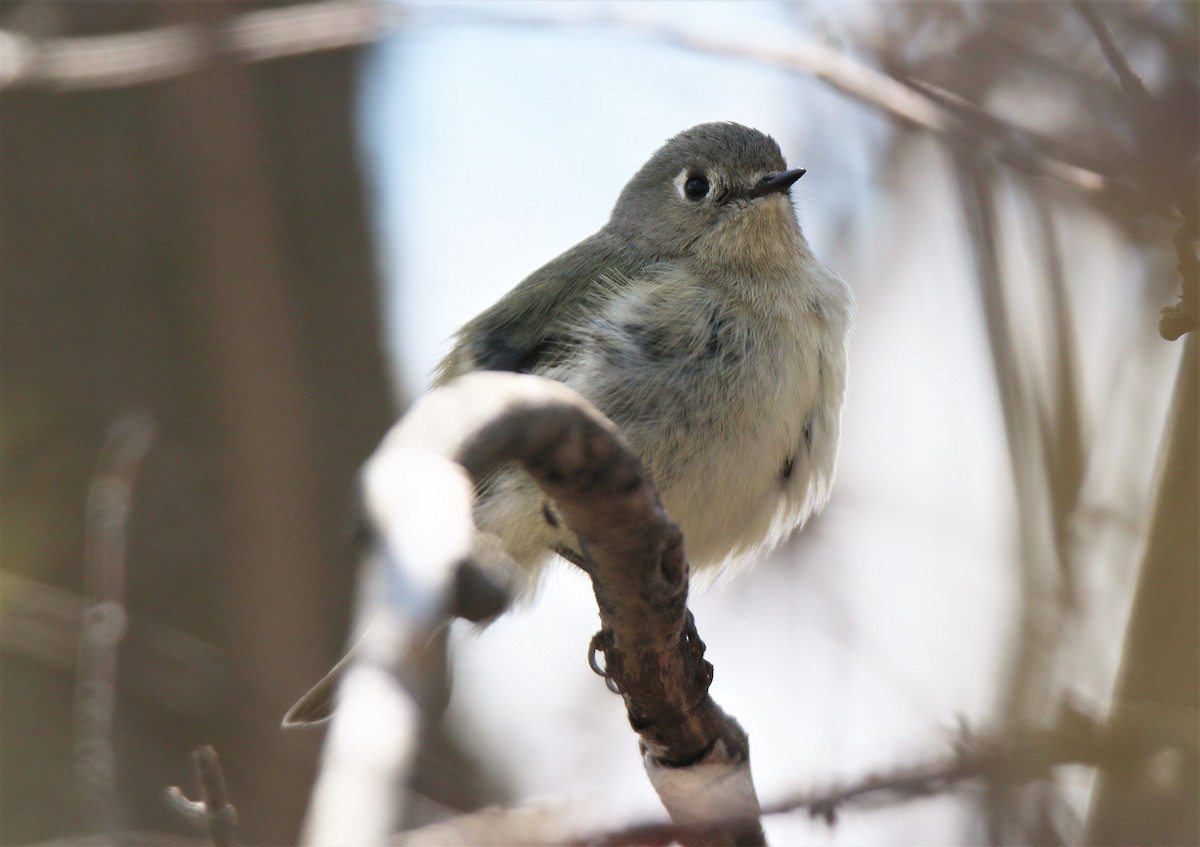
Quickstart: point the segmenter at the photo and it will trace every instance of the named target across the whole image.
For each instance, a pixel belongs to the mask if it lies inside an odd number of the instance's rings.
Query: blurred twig
[[[1031,199],[1035,221],[1034,228],[1041,241],[1042,261],[1049,294],[1049,315],[1052,337],[1048,341],[1053,370],[1048,369],[1045,389],[1035,401],[1037,423],[1046,487],[1048,491],[1052,543],[1060,580],[1059,605],[1065,611],[1077,610],[1078,601],[1075,546],[1071,535],[1074,520],[1079,510],[1088,460],[1075,326],[1068,296],[1068,281],[1055,220],[1047,197],[1034,195]]]
[[[1146,725],[1126,722],[1105,726],[1067,704],[1054,725],[1048,728],[1013,726],[980,733],[961,728],[952,753],[928,761],[869,776],[841,786],[796,795],[764,806],[763,815],[777,815],[802,811],[831,825],[836,824],[840,812],[847,807],[872,808],[945,793],[964,783],[978,779],[1014,786],[1045,777],[1054,768],[1069,765],[1083,765],[1108,769],[1127,768],[1131,761],[1146,762],[1160,749],[1160,737]],[[668,844],[689,834],[689,828],[671,824],[646,824],[608,833],[580,842],[608,847],[628,847],[645,844]],[[1181,757],[1194,761],[1197,753],[1194,739],[1189,748],[1184,725],[1176,735]]]
[[[774,40],[765,33],[753,42],[702,35],[667,26],[610,16],[570,19],[507,15],[481,16],[473,12],[467,19],[476,22],[537,25],[590,25],[700,53],[731,58],[812,76],[859,103],[874,108],[895,119],[946,137],[977,144],[983,138],[998,158],[1026,172],[1051,178],[1087,195],[1122,190],[1110,177],[1070,158],[1043,150],[1031,135],[1001,122],[964,122],[956,112],[905,79],[880,72],[821,42],[799,39],[793,32]]]
[[[868,67],[827,45],[814,41],[757,39],[754,43],[699,35],[675,28],[610,15],[576,16],[451,11],[405,10],[403,18],[388,4],[366,0],[328,0],[245,13],[219,24],[211,34],[191,25],[177,25],[144,32],[35,41],[17,33],[0,31],[0,89],[17,85],[39,85],[63,89],[112,87],[174,77],[201,68],[215,56],[244,61],[254,61],[378,40],[402,21],[412,24],[462,21],[477,24],[541,26],[590,26],[685,49],[752,62],[813,76],[858,101],[905,122],[942,134],[961,135],[964,129],[956,114],[908,83]],[[1051,154],[1032,143],[1013,141],[1019,133],[1010,127],[1003,133],[991,133],[989,139],[1008,162],[1089,193],[1109,190],[1111,178],[1078,163]],[[970,127],[973,138],[979,127]]]
[[[1192,141],[1179,161],[1169,161],[1162,165],[1170,174],[1170,185],[1174,186],[1173,205],[1179,216],[1179,224],[1173,240],[1181,282],[1180,303],[1162,309],[1160,333],[1165,340],[1175,340],[1187,333],[1200,328],[1200,260],[1196,252],[1196,243],[1200,236],[1200,203],[1196,200],[1200,189],[1200,133],[1195,132],[1193,127]],[[1073,4],[1096,38],[1105,57],[1117,76],[1121,87],[1129,101],[1130,111],[1143,119],[1133,121],[1135,126],[1157,132],[1162,107],[1132,68],[1103,20],[1088,0],[1073,0]],[[1144,130],[1139,141],[1144,147],[1149,137]]]
[[[238,814],[236,808],[230,803],[223,772],[218,755],[211,746],[203,746],[193,751],[192,758],[202,800],[190,801],[178,786],[169,786],[165,792],[167,803],[188,820],[207,832],[214,847],[235,847],[238,842]]]
[[[1153,99],[1142,81],[1133,70],[1114,40],[1107,26],[1088,0],[1073,0],[1072,4],[1077,10],[1097,39],[1106,59],[1117,75],[1123,89],[1131,100],[1143,105],[1151,105]]]
[[[108,835],[118,830],[120,817],[115,785],[115,756],[112,737],[115,706],[118,648],[126,627],[124,600],[127,526],[135,479],[154,437],[154,423],[147,414],[132,411],[116,419],[108,432],[89,491],[86,512],[85,578],[87,586],[87,601],[80,630],[74,710],[75,750],[75,776],[85,819],[91,829]]]
[[[1021,581],[1016,649],[1012,658],[1009,684],[1002,686],[1002,710],[1011,720],[1026,721],[1043,712],[1061,688],[1064,662],[1077,666],[1080,658],[1063,650],[1077,630],[1068,614],[1078,610],[1079,516],[1088,505],[1084,487],[1092,455],[1085,440],[1086,416],[1066,291],[1066,275],[1048,194],[1018,180],[1006,181],[995,164],[1008,154],[987,144],[990,137],[1012,131],[1012,122],[995,116],[980,104],[1008,102],[1028,84],[1021,61],[1069,35],[1086,45],[1091,36],[1075,20],[1039,7],[1030,14],[1012,12],[1012,7],[991,6],[974,15],[961,3],[914,8],[903,21],[910,28],[929,21],[952,29],[956,51],[936,60],[908,58],[901,47],[894,48],[881,63],[961,116],[964,127],[985,127],[974,144],[949,135],[983,305],[985,323],[1009,448],[1017,514],[1018,571]],[[1075,143],[1099,173],[1119,174],[1132,202],[1096,204],[1109,220],[1126,227],[1144,218],[1183,219],[1175,244],[1184,282],[1182,312],[1194,301],[1194,228],[1196,196],[1194,131],[1187,139],[1163,140],[1168,127],[1186,125],[1195,108],[1188,99],[1186,55],[1167,56],[1167,74],[1182,73],[1178,96],[1184,108],[1176,114],[1128,76],[1132,74],[1105,28],[1101,37],[1122,88],[1067,73],[1057,99],[1050,93],[1047,103],[1104,101],[1113,119],[1107,123],[1089,116],[1059,123],[1054,135],[1038,143],[1054,151]],[[1017,318],[1020,288],[1006,263],[1020,254],[1003,240],[1010,234],[1015,239],[1041,238],[1045,290],[1031,289],[1046,314],[1028,325]],[[1008,828],[1030,822],[1029,792],[1016,792],[1010,783],[988,779],[984,803],[991,843],[1007,843],[1026,836]],[[1001,214],[1013,194],[1033,208],[1028,229]],[[996,46],[998,26],[1005,30],[1003,48]],[[1111,419],[1101,412],[1095,424],[1103,428]],[[1038,137],[1018,130],[1017,140]]]
[[[1070,631],[1071,613],[1078,611],[1077,544],[1072,532],[1081,506],[1082,490],[1088,463],[1073,328],[1054,220],[1044,197],[1028,197],[1034,209],[1032,238],[1040,238],[1048,300],[1045,345],[1027,343],[1014,319],[1013,283],[1004,276],[996,174],[984,158],[965,150],[957,150],[958,181],[984,309],[985,324],[1009,448],[1008,453],[1015,494],[1018,552],[1017,565],[1021,595],[1009,684],[1002,687],[1002,713],[1019,722],[1040,714],[1056,695],[1055,667]],[[992,844],[1006,843],[1015,836],[1004,829],[1013,818],[1015,796],[1007,782],[989,782],[985,801]],[[1041,348],[1047,351],[1041,361],[1028,351]]]
[[[233,15],[210,29],[193,24],[177,24],[131,32],[77,37],[34,39],[17,32],[0,29],[0,90],[11,87],[46,87],[61,90],[110,88],[170,79],[199,69],[219,59],[238,61],[261,61],[347,47],[378,40],[395,26],[397,5],[377,0],[322,0],[257,9]]]
[[[1136,714],[1115,714],[1105,725],[1075,708],[1069,700],[1060,708],[1056,719],[1050,726],[1010,723],[979,732],[961,725],[948,752],[921,761],[870,775],[839,785],[795,794],[763,807],[765,817],[803,812],[833,827],[844,811],[865,811],[944,794],[978,781],[1018,788],[1035,780],[1043,780],[1060,767],[1080,765],[1118,773],[1154,765],[1167,751],[1183,762],[1195,763],[1199,747],[1191,729],[1195,714],[1145,709]],[[403,834],[394,843],[417,846],[457,843],[601,845],[607,847],[688,843],[706,833],[704,826],[665,822],[648,823],[590,833],[579,821],[578,811],[568,807],[495,807]],[[738,823],[734,817],[724,823]]]
[[[669,27],[611,16],[521,15],[506,13],[419,11],[370,0],[325,0],[242,13],[205,28],[192,24],[177,24],[146,31],[85,37],[35,40],[18,33],[0,30],[0,90],[17,85],[72,89],[122,86],[175,77],[198,70],[218,58],[236,61],[258,61],[376,41],[403,24],[455,21],[501,25],[594,26],[684,49],[757,63],[813,76],[853,99],[904,122],[965,144],[981,145],[1006,164],[1026,174],[1045,177],[1088,195],[1108,196],[1115,204],[1135,205],[1152,214],[1164,213],[1138,186],[1081,160],[1068,146],[1037,136],[923,80],[877,71],[818,41],[756,39],[753,44],[701,35]],[[1170,340],[1200,325],[1200,265],[1193,246],[1200,233],[1200,212],[1185,194],[1196,190],[1197,163],[1181,163],[1181,196],[1174,205],[1182,220],[1174,242],[1182,284],[1181,303],[1163,310],[1160,333]],[[1095,12],[1084,3],[1077,3],[1126,89],[1153,106],[1149,92],[1133,73]]]

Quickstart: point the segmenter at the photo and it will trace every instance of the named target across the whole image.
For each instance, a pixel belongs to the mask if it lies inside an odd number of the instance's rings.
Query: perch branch
[[[604,653],[606,674],[622,693],[632,727],[639,734],[648,775],[674,820],[685,822],[738,819],[734,825],[703,833],[705,843],[762,843],[757,801],[750,776],[746,733],[707,694],[713,673],[687,608],[688,572],[680,532],[664,511],[648,476],[611,423],[571,391],[556,383],[524,375],[470,374],[427,396],[400,425],[396,437],[454,458],[478,481],[504,462],[516,461],[553,501],[566,526],[577,535],[596,596],[602,625],[596,644]],[[450,433],[446,421],[464,420],[464,432]]]
[[[355,670],[374,670],[376,682],[413,675],[406,647],[423,642],[406,633],[428,633],[453,612],[446,569],[471,559],[470,477],[477,482],[508,461],[521,465],[552,500],[558,516],[579,538],[579,558],[592,578],[603,628],[593,643],[604,652],[607,676],[622,693],[632,726],[639,733],[647,773],[673,820],[694,826],[693,844],[763,844],[745,732],[707,694],[712,671],[686,605],[688,572],[679,531],[664,511],[646,473],[610,421],[564,385],[537,377],[481,372],[462,377],[424,396],[386,437],[363,471],[364,504],[380,541],[390,591],[365,591],[366,597],[381,597],[370,632],[379,629],[379,619],[396,632],[390,653],[363,649],[346,671],[313,806],[331,809],[313,818],[330,820],[351,801],[322,802],[322,786],[341,737],[339,726],[363,724],[352,703],[368,701],[348,691]],[[359,797],[371,785],[401,783],[410,751],[379,741],[377,721],[372,746],[357,753]],[[373,843],[385,835],[384,820],[374,820],[371,836],[360,828],[348,839],[346,826],[358,825],[366,810],[339,826],[310,826],[308,843],[346,842]],[[449,497],[437,494],[456,473],[459,479]],[[409,697],[418,696],[408,679]]]

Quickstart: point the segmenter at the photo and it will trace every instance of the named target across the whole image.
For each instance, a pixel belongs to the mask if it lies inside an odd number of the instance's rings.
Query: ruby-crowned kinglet
[[[666,509],[682,529],[687,560],[698,570],[741,564],[780,541],[826,502],[834,472],[846,378],[846,348],[854,301],[847,285],[813,256],[797,220],[788,190],[806,171],[788,168],[776,142],[762,132],[733,123],[708,123],[683,131],[662,146],[625,186],[605,227],[529,276],[492,307],[465,325],[438,371],[439,384],[473,369],[533,373],[567,383],[616,423],[651,474]],[[482,490],[475,510],[478,527],[498,537],[507,553],[529,573],[555,548],[575,549],[572,535],[546,520],[540,491],[516,469],[500,474]]]
[[[746,562],[787,535],[826,502],[834,471],[846,377],[846,347],[854,300],[846,284],[812,255],[796,218],[788,191],[804,170],[788,170],[777,143],[766,134],[732,123],[709,123],[681,132],[658,150],[625,187],[606,226],[531,275],[491,308],[465,325],[437,373],[438,384],[473,370],[517,371],[549,377],[574,388],[617,425],[652,476],[667,511],[683,531],[685,557],[703,573]],[[557,550],[579,550],[569,531],[548,521],[539,489],[516,468],[499,472],[478,494],[475,511],[477,527],[496,538],[528,577]],[[289,711],[285,725],[310,723],[328,718],[342,661]]]

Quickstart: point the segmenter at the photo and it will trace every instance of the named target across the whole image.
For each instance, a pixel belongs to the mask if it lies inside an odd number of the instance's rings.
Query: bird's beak
[[[804,168],[796,168],[765,177],[756,185],[748,191],[748,197],[755,198],[772,193],[779,193],[786,192],[790,187],[794,183],[806,173]]]

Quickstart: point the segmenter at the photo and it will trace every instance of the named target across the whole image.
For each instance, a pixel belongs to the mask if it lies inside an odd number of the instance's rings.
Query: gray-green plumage
[[[788,171],[775,140],[751,128],[720,122],[687,129],[660,148],[623,189],[606,226],[532,274],[495,305],[465,325],[436,375],[439,383],[471,370],[505,370],[540,374],[569,384],[615,421],[652,474],[668,510],[682,527],[691,564],[702,567],[746,560],[782,538],[825,500],[833,473],[845,376],[845,350],[853,302],[846,284],[813,257],[796,220],[787,189],[804,171]],[[482,493],[475,516],[481,528],[498,536],[517,563],[532,569],[556,545],[572,546],[573,539],[544,521],[539,491],[513,470],[494,480]]]

